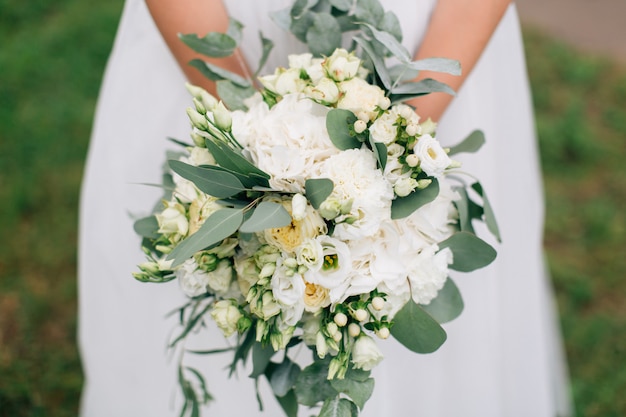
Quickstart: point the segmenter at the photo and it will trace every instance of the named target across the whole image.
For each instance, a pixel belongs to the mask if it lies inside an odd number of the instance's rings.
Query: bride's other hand
[[[237,50],[233,56],[222,58],[208,58],[195,52],[187,46],[178,38],[178,34],[196,34],[201,38],[209,32],[217,32],[226,33],[229,21],[227,10],[221,1],[217,0],[146,0],[146,4],[154,20],[166,43],[189,81],[193,84],[201,86],[217,97],[215,83],[207,79],[196,69],[188,65],[189,61],[196,58],[218,65],[223,68],[243,76],[247,74],[246,64]]]
[[[433,78],[445,83],[454,89],[458,91],[478,60],[512,0],[439,0],[433,12],[432,18],[420,48],[415,55],[415,59],[422,59],[432,57],[443,57],[457,60],[461,63],[462,71],[462,76],[454,76],[446,74],[423,71],[417,79]],[[440,119],[453,98],[450,94],[440,93],[435,93],[413,99],[408,103],[416,107],[416,111],[424,120],[429,117],[436,121]]]

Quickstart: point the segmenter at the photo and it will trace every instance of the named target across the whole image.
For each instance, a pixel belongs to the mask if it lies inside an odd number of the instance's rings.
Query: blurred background
[[[112,43],[123,1],[86,2],[77,0],[0,0],[0,417],[76,416],[82,377],[76,346],[76,227],[79,189],[94,107],[104,66]],[[625,229],[626,185],[626,3],[622,0],[521,0],[518,4],[523,23],[545,179],[547,214],[545,244],[561,317],[577,413],[581,417],[626,417],[626,238]]]

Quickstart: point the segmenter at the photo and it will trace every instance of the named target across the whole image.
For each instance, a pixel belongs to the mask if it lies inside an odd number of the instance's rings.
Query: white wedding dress
[[[480,178],[496,211],[503,238],[496,263],[476,273],[454,276],[465,300],[465,311],[459,318],[445,326],[449,340],[433,355],[412,354],[393,340],[379,343],[387,357],[375,371],[376,389],[361,416],[428,417],[552,417],[566,414],[568,403],[564,363],[550,286],[545,274],[542,251],[543,199],[533,120],[516,9],[511,6],[475,69],[440,123],[437,137],[445,144],[455,144],[476,128],[484,130],[488,143],[479,153],[463,158],[465,169]],[[175,318],[164,316],[185,301],[175,282],[160,285],[138,283],[130,275],[143,260],[139,239],[132,230],[133,216],[145,216],[160,195],[159,189],[140,184],[160,182],[166,149],[176,149],[165,137],[188,139],[189,125],[184,109],[190,104],[182,73],[160,37],[142,0],[127,0],[102,87],[82,189],[79,256],[79,340],[86,380],[81,407],[82,417],[176,417],[181,400],[177,385],[176,356],[168,352],[166,345],[175,327]],[[209,387],[216,400],[206,410],[205,416],[283,415],[264,385],[265,414],[258,411],[253,384],[242,371],[237,379],[226,380],[227,355],[189,358],[193,364],[206,373]],[[287,6],[288,0],[231,0],[226,3],[232,15],[247,26],[243,52],[252,66],[258,61],[258,29],[277,43],[267,69],[284,62],[286,54],[301,47],[268,20],[267,12]],[[407,48],[416,49],[434,6],[435,0],[387,0],[382,3],[400,18]],[[209,335],[219,340],[221,336],[214,328]]]

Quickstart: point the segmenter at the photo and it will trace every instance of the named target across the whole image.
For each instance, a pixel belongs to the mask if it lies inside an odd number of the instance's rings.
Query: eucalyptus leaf
[[[457,209],[459,216],[459,226],[461,231],[465,231],[467,232],[474,233],[474,229],[472,223],[472,219],[470,209],[469,207],[470,201],[467,191],[464,187],[455,187],[455,191],[462,197],[459,199],[453,201]]]
[[[179,34],[179,38],[188,46],[195,51],[203,55],[211,57],[227,57],[232,55],[237,46],[237,43],[235,39],[227,34],[215,32],[211,32],[202,38],[200,38],[195,34]]]
[[[232,111],[237,110],[248,110],[243,101],[247,98],[253,95],[256,91],[252,86],[244,87],[237,85],[228,80],[221,80],[216,82],[217,92],[222,101],[225,103],[226,107]]]
[[[347,377],[343,379],[334,379],[330,381],[331,384],[335,390],[346,395],[362,410],[367,401],[371,396],[373,392],[375,383],[373,378],[368,378],[367,380],[363,381],[354,380]]]
[[[392,35],[397,41],[402,42],[402,32],[400,23],[396,15],[392,11],[387,11],[381,20],[378,25],[378,29],[382,31],[386,32]]]
[[[218,168],[210,166],[202,167],[193,166],[176,160],[170,160],[168,163],[171,169],[182,177],[194,183],[199,190],[209,195],[219,198],[227,198],[235,195],[246,189],[236,176]]]
[[[364,22],[376,26],[383,18],[385,13],[384,9],[378,0],[356,0],[356,6],[354,10],[355,20],[359,22]]]
[[[173,250],[167,257],[168,260],[175,260],[172,264],[172,268],[180,265],[188,259],[192,257],[195,253],[223,240],[237,231],[243,220],[243,212],[239,209],[224,208],[217,211],[207,218],[198,231],[184,240],[177,246]]]
[[[415,70],[411,68],[406,64],[401,63],[393,66],[388,69],[390,76],[393,80],[397,80],[398,83],[407,83],[405,82],[415,79],[419,75],[419,71]]]
[[[345,12],[349,11],[352,6],[354,2],[353,0],[329,0],[329,3],[335,8]]]
[[[323,404],[318,417],[357,417],[358,415],[357,405],[347,399],[337,396],[335,397],[326,399]]]
[[[291,26],[292,20],[290,13],[291,7],[286,8],[275,11],[269,13],[270,17],[278,27],[287,32],[289,31]]]
[[[431,353],[437,350],[445,341],[447,337],[446,333],[442,327],[428,314],[418,305],[411,300],[409,300],[402,309],[398,312],[394,318],[394,323],[391,329],[391,333],[399,342],[412,351],[418,353]]]
[[[294,35],[299,40],[304,43],[307,43],[307,33],[309,29],[313,24],[315,14],[308,10],[301,15],[297,17],[292,16],[291,25],[289,29]]]
[[[301,371],[300,367],[295,363],[291,361],[287,356],[284,361],[276,366],[269,377],[269,382],[275,396],[282,397],[288,394],[294,386]]]
[[[317,3],[311,10],[317,13],[323,12],[324,13],[331,13],[332,9],[332,6],[328,0],[318,0]]]
[[[450,150],[449,155],[452,155],[460,153],[473,153],[479,150],[485,143],[485,137],[483,132],[479,130],[475,130],[469,135],[460,143],[451,147]]]
[[[285,413],[287,417],[297,417],[298,403],[296,395],[294,390],[292,389],[284,396],[280,397],[276,397],[277,400]]]
[[[392,86],[391,78],[387,67],[384,60],[374,49],[370,42],[358,36],[353,39],[365,52],[371,60],[377,73],[379,78],[387,90],[390,90]]]
[[[189,318],[185,323],[184,328],[180,335],[175,338],[170,344],[170,347],[174,346],[180,341],[184,339],[196,326],[204,317],[209,311],[213,307],[209,304],[204,306],[202,310],[198,313],[192,314]]]
[[[403,95],[410,96],[409,98],[431,93],[442,92],[452,95],[456,95],[455,91],[447,85],[436,80],[428,78],[417,82],[410,82],[401,84],[395,87],[391,91],[391,95]]]
[[[445,58],[432,57],[411,62],[407,65],[411,68],[418,71],[431,71],[436,72],[445,73],[457,76],[461,75],[461,66],[459,61]]]
[[[463,272],[468,272],[485,267],[495,260],[497,254],[493,247],[475,235],[467,232],[458,232],[439,244],[440,251],[445,248],[450,248],[454,254],[453,258],[453,262],[450,266],[451,269]]]
[[[268,229],[283,227],[288,225],[292,222],[292,217],[282,204],[265,201],[259,204],[253,211],[251,216],[240,226],[240,231],[246,233],[253,233],[262,231]]]
[[[315,406],[318,402],[323,401],[330,397],[338,395],[338,393],[331,385],[328,379],[328,361],[316,361],[302,370],[297,379],[295,389],[296,395],[300,404],[307,406]]]
[[[401,62],[410,62],[411,56],[407,49],[391,34],[387,32],[380,31],[373,26],[369,24],[365,24],[369,29],[372,33],[375,39],[386,47],[393,56],[397,58]]]
[[[237,347],[234,355],[233,360],[230,366],[229,377],[235,373],[238,362],[242,361],[241,362],[245,363],[249,353],[252,348],[256,343],[255,337],[256,333],[253,328],[247,331],[244,336],[239,339]]]
[[[253,369],[249,377],[252,378],[257,378],[265,373],[272,356],[276,353],[270,345],[264,346],[260,343],[255,343],[252,347],[252,353]]]
[[[326,127],[330,138],[335,147],[341,150],[356,149],[360,148],[362,144],[356,137],[351,135],[352,127],[358,118],[351,111],[343,109],[333,109],[328,112],[326,120]]]
[[[421,207],[433,201],[439,195],[439,184],[437,180],[433,178],[433,182],[425,189],[417,189],[405,197],[398,197],[392,201],[391,212],[391,219],[399,219],[407,217]]]
[[[254,74],[255,79],[263,68],[268,58],[270,53],[274,46],[274,42],[267,38],[266,39],[260,31],[259,36],[261,41],[262,49],[262,54],[258,66],[257,70]]]
[[[482,186],[478,181],[471,186],[483,199],[483,207],[485,219],[485,222],[489,230],[500,243],[501,241],[501,237],[498,225],[497,224],[494,211]]]
[[[239,45],[242,39],[244,25],[241,22],[231,17],[229,19],[229,25],[226,34],[235,40],[236,44]]]
[[[159,226],[156,217],[154,215],[139,219],[134,223],[134,230],[139,236],[150,239],[155,239],[159,238],[160,234],[158,232]]]
[[[220,166],[245,176],[258,178],[257,185],[265,187],[270,186],[268,181],[271,176],[258,168],[244,157],[239,151],[231,148],[227,143],[207,140],[206,145],[209,151]]]
[[[290,12],[292,18],[295,19],[302,17],[302,15],[313,7],[317,4],[318,0],[296,0],[293,5]]]
[[[306,34],[306,39],[309,49],[314,56],[330,56],[337,48],[341,47],[342,36],[341,33],[341,27],[338,21],[329,13],[316,13],[313,18],[313,24],[308,30]]]
[[[223,68],[204,61],[199,59],[193,59],[188,64],[197,69],[207,78],[213,81],[218,81],[227,80],[239,87],[244,88],[252,87],[250,81],[233,72],[226,70]]]
[[[306,196],[308,200],[315,209],[319,209],[320,206],[332,192],[334,187],[332,180],[324,178],[317,179],[306,179],[305,184]]]
[[[460,291],[452,279],[448,277],[442,289],[438,293],[437,297],[430,302],[429,304],[420,306],[440,324],[451,321],[456,318],[462,313],[464,306]]]
[[[387,161],[388,154],[387,153],[387,146],[383,143],[374,141],[370,135],[369,140],[371,148],[375,155],[380,169],[384,171]]]

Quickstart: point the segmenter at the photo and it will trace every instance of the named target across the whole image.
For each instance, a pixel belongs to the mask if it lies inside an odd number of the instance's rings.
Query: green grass
[[[0,237],[3,249],[0,253],[0,417],[76,416],[82,377],[76,346],[76,233],[78,192],[98,87],[123,1],[91,3],[74,0],[19,2],[15,0],[0,0],[0,202]],[[626,69],[606,60],[587,57],[536,33],[528,32],[526,37],[544,171],[547,200],[546,246],[560,309],[578,416],[593,417],[626,416],[626,351],[626,293],[625,220],[622,208],[626,207],[626,146]]]

